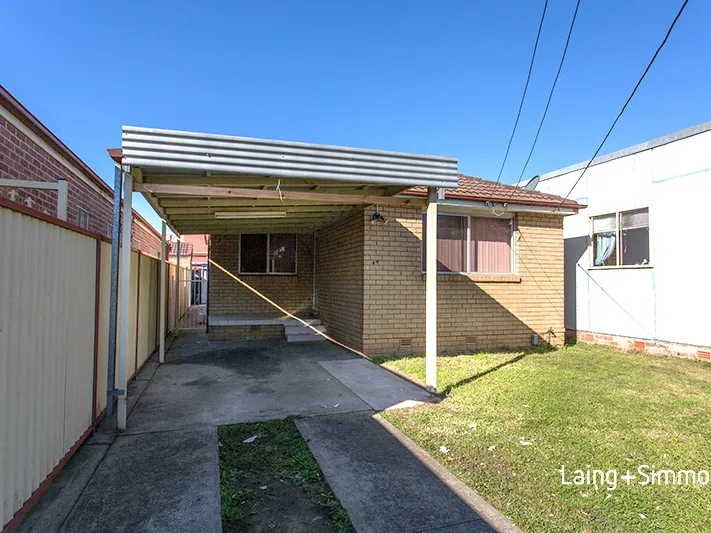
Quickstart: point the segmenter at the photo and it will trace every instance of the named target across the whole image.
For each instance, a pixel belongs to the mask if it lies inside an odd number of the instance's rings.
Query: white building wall
[[[592,332],[704,346],[711,346],[711,313],[708,308],[711,297],[711,244],[707,241],[709,217],[706,212],[711,191],[711,122],[704,132],[662,144],[652,140],[653,148],[623,151],[631,153],[591,166],[569,197],[589,206],[577,215],[566,217],[564,225],[565,245],[565,328]],[[648,206],[650,221],[650,268],[614,268],[603,270],[590,268],[589,217]],[[565,196],[583,170],[564,171],[541,176],[537,190]],[[682,136],[683,131],[669,138]]]

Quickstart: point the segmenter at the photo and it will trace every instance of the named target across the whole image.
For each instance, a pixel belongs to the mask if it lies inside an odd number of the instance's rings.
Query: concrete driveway
[[[329,343],[289,344],[280,339],[252,341],[208,341],[205,334],[180,335],[171,347],[162,366],[150,361],[129,388],[129,415],[126,432],[118,436],[111,421],[107,419],[60,474],[32,512],[21,523],[18,531],[104,532],[109,531],[221,532],[217,425],[300,416],[298,424],[325,475],[360,533],[398,531],[436,531],[443,533],[492,530],[488,524],[507,526],[500,515],[456,482],[433,461],[386,424],[373,418],[375,411],[435,401],[427,392],[358,356]]]

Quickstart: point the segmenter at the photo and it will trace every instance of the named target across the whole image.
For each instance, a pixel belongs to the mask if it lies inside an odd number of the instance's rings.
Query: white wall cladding
[[[601,158],[604,162],[591,167],[569,197],[589,205],[576,215],[566,217],[564,224],[565,246],[565,328],[601,333],[711,347],[711,329],[708,324],[708,303],[711,299],[711,285],[708,281],[711,249],[707,243],[708,199],[711,193],[711,122],[673,135],[672,142],[657,140]],[[649,207],[651,268],[625,268],[591,269],[588,245],[588,217],[643,207]],[[542,176],[537,190],[565,196],[581,173],[579,169],[565,169]]]
[[[96,304],[97,241],[100,245],[98,346],[96,366],[96,416],[100,415],[106,406],[110,270],[111,266],[111,247],[109,243],[0,206],[0,527],[4,527],[64,457],[93,424],[94,365]],[[138,277],[139,253],[133,250],[131,278],[133,290],[131,304],[132,325],[129,342],[133,356],[127,362],[127,376],[133,376],[152,354],[159,341],[158,299],[159,260],[146,255],[140,255],[140,283]],[[189,296],[185,290],[181,303],[181,314],[187,310]],[[184,267],[181,276],[186,280],[190,270]],[[171,295],[168,300],[168,310],[173,309]]]

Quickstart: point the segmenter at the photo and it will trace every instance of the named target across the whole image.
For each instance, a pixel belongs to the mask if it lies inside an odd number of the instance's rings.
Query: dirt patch
[[[227,531],[251,533],[273,532],[296,533],[330,533],[329,523],[330,519],[326,511],[314,507],[305,490],[286,480],[271,478],[263,481],[251,488],[251,492],[246,493],[242,504],[247,507],[244,518],[239,525],[233,523],[233,528]]]
[[[240,424],[220,427],[218,431],[220,454],[220,480],[223,529],[226,533],[284,532],[289,533],[352,533],[354,529],[346,512],[331,490],[314,458],[292,419],[268,422]]]

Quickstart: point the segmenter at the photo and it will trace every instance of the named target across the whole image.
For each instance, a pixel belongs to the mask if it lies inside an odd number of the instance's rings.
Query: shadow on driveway
[[[125,434],[116,435],[112,419],[106,421],[82,449],[95,447],[97,454],[77,453],[17,531],[102,532],[106,531],[147,532],[221,532],[217,426],[243,422],[302,417],[297,424],[326,477],[360,533],[423,532],[453,533],[491,531],[490,523],[500,530],[513,531],[507,521],[422,451],[385,422],[373,417],[376,411],[436,401],[429,393],[368,361],[330,343],[290,344],[281,339],[209,342],[203,333],[178,337],[166,355],[166,364],[150,363],[129,388],[130,413]]]

